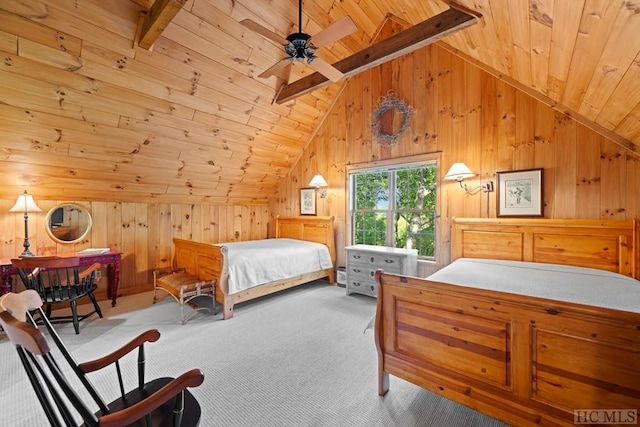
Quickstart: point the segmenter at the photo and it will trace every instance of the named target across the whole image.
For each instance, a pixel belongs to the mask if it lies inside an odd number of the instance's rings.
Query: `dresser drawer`
[[[347,284],[348,294],[353,292],[375,297],[377,294],[377,284],[375,281],[367,280],[361,280],[357,278],[350,278]]]
[[[376,269],[369,266],[365,266],[349,265],[348,270],[348,277],[360,280],[366,280],[368,281],[375,280],[375,275]]]
[[[350,255],[350,265],[373,268],[374,270],[382,269],[386,272],[393,273],[402,273],[402,257],[393,255],[370,253],[362,253],[356,252],[351,254]]]

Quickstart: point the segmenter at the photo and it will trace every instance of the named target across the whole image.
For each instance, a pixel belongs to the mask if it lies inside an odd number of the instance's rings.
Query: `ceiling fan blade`
[[[320,32],[313,36],[310,41],[316,48],[319,48],[331,44],[352,33],[357,29],[353,21],[349,16],[345,16]]]
[[[267,78],[276,75],[283,78],[283,79],[288,80],[288,74],[286,79],[283,74],[285,73],[281,74],[287,66],[291,65],[293,58],[286,58],[279,61],[269,68],[261,73],[258,77],[261,78]]]
[[[271,31],[257,23],[249,19],[245,19],[241,21],[240,20],[240,24],[262,36],[277,43],[281,45],[286,45],[289,43],[287,39]]]
[[[316,56],[312,59],[307,61],[308,65],[313,69],[326,77],[333,82],[337,82],[345,75],[337,69],[327,62]]]

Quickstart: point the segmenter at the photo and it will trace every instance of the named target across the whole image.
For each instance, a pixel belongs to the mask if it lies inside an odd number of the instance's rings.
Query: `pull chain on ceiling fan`
[[[283,46],[288,56],[260,74],[260,78],[267,78],[280,73],[286,67],[292,64],[294,60],[306,64],[335,83],[343,77],[343,73],[327,62],[315,55],[316,50],[332,43],[354,32],[357,28],[349,16],[345,16],[330,26],[313,36],[303,32],[302,27],[302,0],[299,0],[299,32],[291,34],[284,38],[249,19],[243,19],[240,23],[258,34]]]

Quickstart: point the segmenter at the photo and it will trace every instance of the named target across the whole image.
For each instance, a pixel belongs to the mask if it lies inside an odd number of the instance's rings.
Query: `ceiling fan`
[[[354,32],[357,28],[349,15],[342,18],[312,37],[302,31],[302,0],[299,0],[299,32],[293,33],[284,38],[249,19],[245,19],[239,22],[246,27],[266,38],[282,45],[288,56],[261,73],[258,77],[265,78],[278,74],[295,61],[306,63],[313,69],[335,83],[343,77],[343,73],[324,60],[315,55],[316,50],[332,43]]]

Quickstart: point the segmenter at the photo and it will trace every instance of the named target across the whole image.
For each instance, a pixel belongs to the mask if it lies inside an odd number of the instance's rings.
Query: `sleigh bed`
[[[211,244],[174,238],[175,253],[173,269],[183,269],[186,273],[206,281],[216,280],[215,300],[222,305],[224,319],[232,318],[234,304],[246,301],[326,277],[333,284],[335,275],[334,267],[336,256],[333,217],[302,216],[276,217],[275,238],[242,242],[221,243]]]
[[[638,234],[636,221],[604,221],[527,219],[456,219],[452,229],[452,263],[427,278],[406,277],[376,272],[379,289],[375,324],[378,355],[378,393],[383,396],[389,389],[389,374],[396,376],[510,424],[518,426],[572,426],[576,423],[634,422],[640,409],[640,285],[638,269]]]

